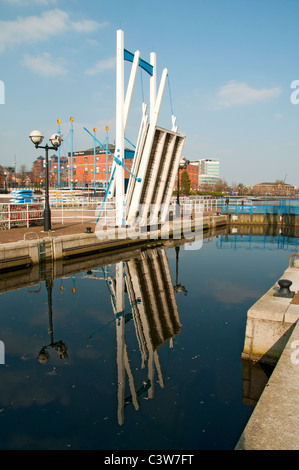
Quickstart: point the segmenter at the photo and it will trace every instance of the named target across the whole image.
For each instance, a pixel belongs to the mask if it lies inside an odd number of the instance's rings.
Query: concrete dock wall
[[[271,229],[276,228],[274,229],[288,230],[290,233],[293,232],[293,236],[299,236],[299,216],[292,214],[282,214],[284,215],[276,214],[245,214],[240,213],[236,214],[228,214],[228,222],[230,225],[237,226],[243,225],[244,226],[261,226],[265,231],[265,228]]]
[[[299,450],[299,435],[298,437],[299,412],[299,322],[297,322],[274,370],[234,450]]]
[[[281,355],[288,341],[296,323],[299,318],[299,307],[298,296],[295,296],[293,299],[273,296],[280,289],[277,282],[250,308],[247,314],[247,318],[244,347],[242,355],[242,358],[271,364],[275,364]],[[290,280],[292,283],[290,290],[296,293],[299,291],[299,269],[295,267],[291,267],[286,269],[281,278]]]
[[[299,392],[299,276],[298,261],[295,259],[294,266],[286,269],[280,279],[286,279],[291,281],[290,291],[295,293],[292,298],[274,296],[280,289],[278,282],[267,291],[248,311],[244,345],[242,356],[243,361],[248,362],[253,361],[259,364],[274,364],[274,369],[234,450],[299,450]],[[247,390],[251,388],[250,377],[245,377],[245,399],[249,394]]]
[[[26,240],[0,245],[0,270],[20,269],[25,267],[43,262],[97,254],[113,251],[122,251],[136,246],[151,243],[152,241],[167,240],[159,229],[155,232],[145,233],[143,237],[139,238],[127,238],[122,234],[111,230],[107,232],[105,237],[99,238],[96,233],[85,233],[55,237],[48,236]],[[202,218],[202,229],[205,231],[217,227],[221,227],[227,225],[227,216],[207,216]],[[169,238],[182,236],[181,225],[171,225],[169,231]],[[194,226],[195,221],[191,221],[190,227]],[[190,239],[192,242],[192,232],[190,232]]]

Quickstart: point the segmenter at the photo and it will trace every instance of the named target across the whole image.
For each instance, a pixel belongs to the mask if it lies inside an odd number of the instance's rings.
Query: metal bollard
[[[273,295],[277,297],[292,298],[296,292],[290,291],[290,286],[292,285],[292,281],[284,279],[282,279],[278,281],[278,283],[280,287],[279,291],[278,291]]]

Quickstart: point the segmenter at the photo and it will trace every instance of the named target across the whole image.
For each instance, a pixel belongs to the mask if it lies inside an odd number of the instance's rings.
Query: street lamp
[[[5,195],[7,192],[7,173],[5,170],[4,175],[4,183]]]
[[[180,175],[180,170],[186,169],[188,164],[189,164],[189,160],[185,160],[187,159],[184,157],[181,158],[178,169],[178,173],[177,194],[177,211],[177,216],[180,216],[180,206],[179,193]]]
[[[35,146],[37,148],[41,148],[45,149],[46,161],[45,189],[45,195],[44,218],[44,232],[51,230],[51,213],[49,203],[49,181],[48,160],[48,149],[57,151],[61,144],[63,140],[61,135],[56,133],[52,135],[49,139],[53,147],[50,147],[47,143],[44,147],[40,145],[45,137],[37,130],[31,132],[29,137]]]

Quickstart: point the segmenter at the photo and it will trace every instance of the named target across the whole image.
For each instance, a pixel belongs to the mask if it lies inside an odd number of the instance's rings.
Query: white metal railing
[[[59,205],[51,204],[51,218],[52,222],[60,223],[63,224],[67,222],[71,222],[92,223],[97,223],[101,212],[101,221],[104,225],[108,225],[109,219],[114,220],[115,223],[115,203],[104,203],[104,208],[102,203],[97,202],[93,203],[81,201],[81,202],[77,204],[73,204],[69,205],[68,203]],[[111,212],[113,210],[113,215]],[[110,211],[110,215],[108,212]]]
[[[114,199],[104,201],[99,198],[97,201],[90,202],[80,200],[73,203],[66,202],[61,204],[51,201],[51,221],[62,224],[66,222],[75,221],[83,223],[99,223],[99,225],[108,226],[114,226],[116,219],[116,204]],[[217,199],[201,198],[189,198],[180,198],[180,204],[181,212],[185,215],[195,213],[203,213],[217,210]],[[174,196],[171,201],[170,210],[176,210],[176,199]]]
[[[216,211],[218,207],[217,204],[217,200],[218,199],[204,196],[192,196],[190,197],[180,196],[179,200],[180,206],[185,208],[185,211],[189,209],[195,212],[209,212]],[[171,200],[171,204],[176,204],[178,199],[174,195]]]
[[[83,203],[83,205],[90,205],[93,207],[97,207],[97,205],[102,203],[104,198],[103,197],[99,198],[94,198],[93,195],[82,195],[82,196],[66,194],[60,195],[59,197],[55,197],[55,195],[51,194],[49,196],[49,202],[52,207],[63,207],[61,206],[70,207],[81,207]]]
[[[52,222],[63,224],[67,222],[96,223],[100,221],[100,225],[110,226],[115,224],[116,211],[116,207],[114,199],[108,200],[104,202],[102,198],[92,199],[88,201],[78,197],[74,198],[61,195],[61,198],[50,199],[51,215]],[[0,229],[9,229],[13,226],[24,226],[28,227],[34,223],[42,223],[43,219],[44,202],[27,204],[0,204]],[[199,213],[209,212],[217,209],[217,200],[206,198],[196,198],[180,197],[180,206],[182,211],[185,215],[192,212]],[[170,204],[174,207],[177,199],[173,197]]]
[[[42,222],[43,218],[43,204],[38,203],[22,204],[13,204],[0,204],[0,229],[9,229],[13,226],[24,226],[29,227],[33,223]]]

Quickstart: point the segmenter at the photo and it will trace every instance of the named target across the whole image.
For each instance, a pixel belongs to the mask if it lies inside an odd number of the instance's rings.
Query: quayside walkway
[[[235,448],[237,450],[299,450],[299,268],[297,256],[293,264],[285,270],[280,279],[291,281],[292,285],[288,288],[293,297],[281,297],[276,295],[281,291],[278,282],[255,303],[247,313],[247,322],[245,335],[244,348],[242,355],[242,359],[257,361],[261,364],[276,363],[275,367]],[[245,387],[250,388],[250,377],[246,377]]]
[[[0,270],[18,269],[48,261],[54,261],[60,259],[69,259],[78,256],[89,256],[102,253],[108,253],[116,250],[121,251],[139,245],[151,243],[160,243],[170,238],[193,240],[201,237],[200,232],[214,228],[226,226],[227,216],[211,215],[205,215],[197,219],[187,220],[179,219],[169,222],[169,226],[163,226],[163,229],[151,227],[149,232],[147,228],[139,233],[135,232],[134,228],[109,229],[101,231],[95,231],[96,223],[83,224],[53,225],[51,231],[45,233],[41,227],[18,228],[0,231]]]
[[[299,450],[299,323],[297,322],[296,326],[263,392],[252,414],[250,419],[241,436],[235,450]]]
[[[13,243],[23,241],[27,239],[41,238],[47,236],[56,237],[60,237],[68,235],[83,234],[86,230],[87,226],[91,227],[92,233],[95,229],[96,223],[92,221],[88,221],[83,224],[76,222],[72,222],[52,224],[52,230],[49,232],[44,232],[43,224],[39,226],[23,227],[16,227],[9,230],[0,230],[0,244]]]

